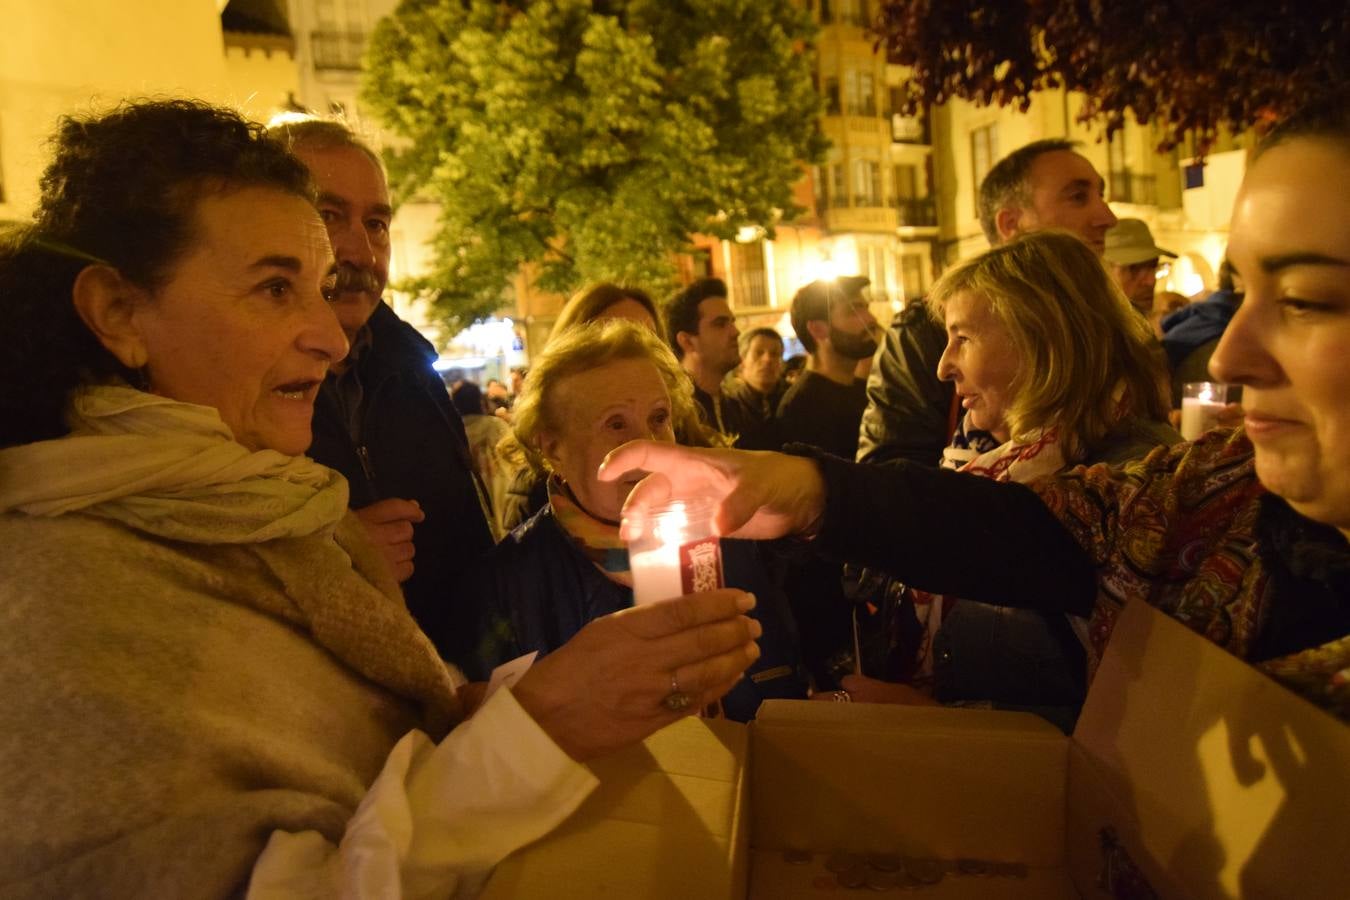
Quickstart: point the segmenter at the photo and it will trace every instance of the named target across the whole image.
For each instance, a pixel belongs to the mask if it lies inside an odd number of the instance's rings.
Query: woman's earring
[[[132,387],[138,390],[146,392],[150,392],[150,380],[147,361],[144,352],[138,348],[131,352],[131,357],[126,361],[126,366],[130,373],[129,381]]]

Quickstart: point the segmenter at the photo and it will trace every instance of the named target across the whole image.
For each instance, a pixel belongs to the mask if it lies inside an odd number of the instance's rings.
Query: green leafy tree
[[[399,197],[421,196],[442,206],[430,273],[412,283],[452,330],[499,309],[512,276],[527,264],[544,290],[569,291],[588,281],[613,280],[663,290],[674,278],[673,253],[687,247],[694,232],[732,238],[744,225],[766,226],[796,213],[791,190],[806,163],[819,161],[826,145],[819,129],[820,100],[812,84],[811,19],[788,0],[407,0],[375,29],[362,98],[409,147],[389,158],[392,188]]]
[[[909,111],[956,97],[982,104],[1017,104],[1025,109],[1033,92],[1054,86],[1084,93],[1083,120],[1100,119],[1108,135],[1123,125],[1127,111],[1159,127],[1166,150],[1193,135],[1202,150],[1223,127],[1236,134],[1283,116],[1329,88],[1344,87],[1350,74],[1350,20],[1344,0],[919,0],[882,0],[875,25],[890,59],[913,68],[908,87]]]

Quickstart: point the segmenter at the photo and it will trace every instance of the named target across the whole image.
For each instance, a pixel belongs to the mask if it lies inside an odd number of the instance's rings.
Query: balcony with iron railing
[[[890,118],[890,126],[891,138],[894,143],[929,144],[928,123],[927,118],[923,116],[904,116],[898,113],[891,113]]]
[[[1138,173],[1127,170],[1111,171],[1109,177],[1110,201],[1142,205],[1157,205],[1158,201],[1156,175]]]
[[[879,204],[874,206],[861,204],[852,207],[831,209],[824,218],[824,226],[831,232],[862,232],[884,234],[893,233],[897,226],[897,210]]]
[[[937,220],[936,205],[933,197],[896,197],[891,200],[892,206],[897,210],[899,226],[924,227],[937,227]]]
[[[731,286],[733,306],[738,310],[766,307],[770,305],[767,276],[763,269],[738,268],[733,270]]]
[[[315,68],[320,70],[359,71],[362,67],[362,58],[366,44],[366,35],[361,32],[346,32],[326,30],[311,31],[311,48]]]

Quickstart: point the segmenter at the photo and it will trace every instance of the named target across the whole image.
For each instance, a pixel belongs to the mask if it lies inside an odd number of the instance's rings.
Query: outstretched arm
[[[708,496],[721,502],[714,522],[721,535],[759,539],[818,533],[817,549],[833,557],[882,569],[921,589],[1028,608],[1087,614],[1096,595],[1096,573],[1088,556],[1031,489],[901,461],[882,466],[856,464],[820,453],[813,457],[693,449],[652,442],[633,442],[613,451],[602,466],[600,478],[612,481],[635,469],[654,473],[636,486],[625,507],[625,518],[640,516],[645,509],[669,499]]]

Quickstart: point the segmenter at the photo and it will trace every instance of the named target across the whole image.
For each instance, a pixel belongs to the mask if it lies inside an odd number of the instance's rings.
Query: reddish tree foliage
[[[1236,133],[1271,121],[1350,80],[1350,20],[1346,0],[910,0],[881,0],[874,25],[891,61],[911,67],[906,113],[956,97],[981,104],[1017,105],[1026,110],[1032,92],[1057,86],[1084,93],[1087,100],[1081,118],[1100,120],[1109,135],[1121,127],[1128,110],[1144,123],[1156,122],[1164,138],[1160,149],[1170,149],[1190,133],[1203,148],[1222,126]]]

